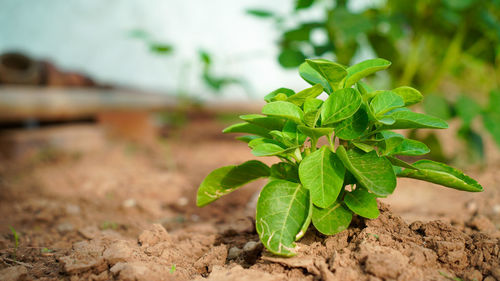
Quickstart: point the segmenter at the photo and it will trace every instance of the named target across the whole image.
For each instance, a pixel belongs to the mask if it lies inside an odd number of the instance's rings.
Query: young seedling
[[[17,251],[19,247],[19,235],[13,226],[9,226],[9,230],[10,229],[14,239],[14,249],[13,256],[14,260],[17,260]]]
[[[362,81],[364,77],[389,67],[391,63],[383,59],[371,59],[347,68],[337,63],[319,59],[305,61],[299,68],[300,76],[313,86],[296,93],[292,89],[280,88],[265,96],[266,103],[261,114],[244,115],[240,117],[244,122],[225,128],[224,133],[247,133],[237,139],[247,142],[255,156],[276,156],[282,161],[269,167],[258,160],[251,160],[239,165],[226,166],[215,170],[208,175],[200,185],[197,196],[197,205],[202,207],[258,178],[269,178],[269,182],[263,187],[257,203],[256,220],[256,229],[263,244],[272,253],[284,256],[292,256],[296,253],[295,242],[305,234],[311,223],[320,232],[326,235],[332,235],[347,229],[354,213],[371,220],[379,216],[376,198],[389,196],[396,188],[396,177],[407,177],[426,181],[469,192],[478,192],[484,190],[477,182],[460,171],[445,164],[427,160],[420,160],[410,164],[395,156],[416,156],[428,153],[429,149],[425,144],[407,138],[391,130],[427,128],[442,129],[449,127],[446,122],[438,118],[414,112],[406,107],[420,102],[423,98],[419,91],[410,87],[401,87],[391,90],[374,90]],[[324,92],[330,95],[324,101],[317,97]],[[318,141],[326,137],[326,145],[318,147]]]

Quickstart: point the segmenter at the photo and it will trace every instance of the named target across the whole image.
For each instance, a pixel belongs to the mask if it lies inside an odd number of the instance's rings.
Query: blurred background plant
[[[272,20],[279,33],[278,45],[279,49],[278,62],[284,68],[296,68],[307,58],[321,57],[335,60],[344,65],[348,65],[367,56],[381,57],[393,62],[389,77],[375,77],[377,86],[394,87],[402,85],[412,85],[427,95],[424,110],[447,120],[459,119],[460,124],[457,134],[467,145],[468,160],[482,161],[484,155],[483,132],[488,131],[500,148],[500,121],[498,92],[500,77],[500,1],[479,0],[407,1],[386,0],[372,2],[361,7],[354,5],[358,1],[340,0],[335,1],[309,0],[294,0],[294,10],[287,14],[261,9],[250,9],[246,12],[261,19]],[[433,157],[442,161],[446,160],[436,136],[428,135],[422,137],[435,153]],[[309,13],[318,13],[315,18],[303,16]],[[476,124],[475,119],[482,119],[483,126]]]

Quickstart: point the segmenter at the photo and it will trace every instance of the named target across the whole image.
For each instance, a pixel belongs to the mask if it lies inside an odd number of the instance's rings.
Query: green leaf
[[[363,188],[357,187],[354,191],[350,192],[346,192],[344,199],[344,201],[348,208],[355,213],[365,218],[374,219],[378,217],[380,213],[377,205],[376,196],[370,193]]]
[[[341,121],[353,115],[358,110],[361,105],[362,101],[361,96],[358,91],[352,88],[344,88],[336,91],[331,95],[327,98],[322,107],[321,114],[321,122],[323,126]]]
[[[273,139],[261,138],[257,138],[252,140],[248,143],[248,145],[251,149],[252,147],[252,149],[261,144],[268,143],[274,144],[280,146],[285,149],[287,148],[279,142]]]
[[[373,92],[373,89],[367,84],[361,81],[359,81],[356,83],[356,87],[362,96],[365,101],[367,101],[371,92]]]
[[[296,10],[298,10],[308,8],[314,3],[314,0],[296,0],[295,9]]]
[[[310,127],[315,127],[319,118],[321,113],[320,109],[323,103],[323,101],[315,98],[308,98],[304,103],[304,115],[303,119],[305,124]]]
[[[307,136],[312,137],[310,138],[316,139],[320,138],[320,137],[329,135],[333,132],[333,128],[311,128],[306,126],[300,125],[296,128],[298,128],[298,130]]]
[[[237,166],[234,165],[222,167],[211,172],[203,181],[200,185],[197,194],[197,206],[202,207],[235,190],[245,184],[262,177],[268,177],[270,174],[270,170],[268,166],[261,162],[256,160],[251,160]]]
[[[162,54],[167,54],[172,52],[173,51],[173,47],[170,45],[162,43],[152,43],[150,46],[150,50],[155,53]]]
[[[306,62],[303,62],[299,67],[299,73],[302,78],[307,82],[312,85],[320,84],[328,94],[332,94],[333,90],[328,81],[324,78]]]
[[[500,113],[498,112],[488,112],[483,115],[483,124],[485,128],[486,128],[493,138],[497,145],[498,146],[500,147]]]
[[[391,65],[391,62],[381,58],[371,59],[359,63],[347,68],[347,76],[344,88],[348,88],[350,87],[363,78],[372,74],[378,71],[386,69]]]
[[[321,149],[317,150],[304,158],[300,164],[299,169],[299,177],[304,187],[310,190],[312,201],[317,207],[326,208],[335,202],[343,186],[345,169],[342,163],[339,159],[327,146],[323,146]]]
[[[251,135],[246,135],[244,136],[236,137],[236,139],[246,143],[248,143],[255,139],[262,138],[261,136]]]
[[[384,125],[393,125],[396,121],[395,119],[389,116],[381,116],[375,120],[377,121],[377,122]]]
[[[398,95],[390,91],[383,91],[375,96],[371,101],[370,105],[373,111],[376,116],[380,116],[396,108],[403,107],[404,103],[403,99]]]
[[[417,168],[416,168],[410,164],[402,160],[392,156],[386,156],[386,158],[390,161],[394,168],[394,166],[396,166],[410,169],[417,170],[419,169]],[[398,172],[397,174],[399,174]]]
[[[303,116],[303,111],[296,105],[292,103],[283,101],[275,101],[277,102],[272,102],[265,105],[262,110],[262,113],[266,115],[280,117],[285,118],[291,120],[296,123],[301,124]]]
[[[460,96],[457,101],[455,105],[455,108],[458,116],[461,118],[465,125],[469,125],[473,120],[475,117],[480,115],[481,113],[481,107],[472,99],[466,96]]]
[[[392,92],[393,92],[400,96],[404,101],[404,106],[408,106],[421,102],[423,99],[423,95],[417,90],[411,87],[406,86],[402,86],[392,90]]]
[[[294,95],[296,93],[292,90],[287,88],[279,88],[266,95],[264,98],[265,101],[269,103],[270,102],[275,101],[273,100],[277,95],[281,94],[283,94],[287,97]]]
[[[371,192],[379,196],[385,196],[391,194],[394,190],[396,186],[396,178],[390,161],[383,157],[379,157],[375,151],[366,153],[353,149],[346,151],[342,145],[337,148],[337,154],[343,163],[347,170],[349,170],[361,185],[366,188]]]
[[[319,99],[313,98],[307,98],[304,103],[304,107],[303,105],[304,111],[305,113],[318,110],[321,106],[323,103],[323,101]]]
[[[345,206],[340,202],[336,202],[327,208],[320,208],[313,205],[313,210],[312,221],[317,230],[326,235],[332,235],[340,232],[348,228],[351,222],[352,218],[352,212]]]
[[[257,135],[268,138],[272,138],[273,137],[269,134],[269,130],[252,124],[246,123],[238,123],[232,125],[228,127],[223,130],[223,133],[248,133]]]
[[[256,229],[263,244],[269,251],[275,254],[285,256],[292,256],[296,254],[295,249],[295,241],[298,234],[299,234],[308,218],[310,203],[309,193],[307,189],[303,188],[300,184],[282,180],[273,180],[264,187],[261,192],[257,203],[256,224]]]
[[[405,169],[397,176],[402,177],[407,177],[426,181],[438,184],[460,190],[472,192],[478,192],[483,191],[483,187],[475,180],[469,177],[459,170],[442,163],[436,162],[429,160],[419,160],[412,165],[420,170],[415,170]]]
[[[303,63],[306,58],[305,56],[300,49],[299,49],[295,47],[291,48],[286,48],[282,49],[282,50],[278,57],[278,61],[283,68],[294,68],[298,66],[302,63]]]
[[[270,130],[282,130],[285,122],[283,119],[279,118],[271,117],[258,114],[249,114],[247,115],[243,115],[239,116],[239,118],[249,123],[254,124],[258,126],[263,127]]]
[[[260,157],[261,156],[272,156],[289,153],[289,152],[293,151],[297,148],[295,147],[289,148],[285,148],[277,144],[271,143],[264,143],[256,145],[252,150],[251,153],[256,156]]]
[[[365,152],[369,152],[374,150],[375,148],[374,146],[364,143],[356,142],[352,142],[353,145],[361,150]]]
[[[393,155],[397,155],[414,156],[423,155],[429,153],[430,151],[426,144],[423,143],[415,140],[409,139],[404,139],[404,140],[388,154]]]
[[[448,124],[443,120],[436,117],[431,116],[419,113],[408,111],[396,111],[388,116],[396,120],[395,124],[389,125],[385,125],[380,128],[380,130],[408,129],[427,128],[443,129],[448,128]]]
[[[427,95],[425,99],[424,100],[423,105],[425,113],[430,114],[439,118],[446,120],[450,119],[452,115],[451,110],[451,108],[447,100],[443,97],[438,95],[432,94],[431,95]]]
[[[257,17],[264,18],[269,18],[274,16],[274,13],[270,11],[258,9],[250,9],[246,10],[246,13]]]
[[[307,98],[315,98],[320,95],[323,91],[323,87],[319,84],[317,84],[312,87],[306,89],[299,92],[298,93],[288,97],[287,101],[292,103],[298,106],[302,106]]]
[[[285,162],[280,162],[271,166],[270,177],[276,178],[277,179],[281,179],[290,181],[300,183],[299,178],[298,171],[298,167],[289,163]]]
[[[325,79],[328,81],[332,88],[334,90],[338,89],[339,84],[347,75],[347,70],[341,65],[336,63],[321,59],[316,59],[312,60],[306,60],[307,65],[308,64],[315,70]]]
[[[307,136],[300,132],[297,127],[297,126],[298,125],[291,121],[287,121],[284,127],[281,135],[283,139],[285,144],[289,146],[298,146],[302,145],[305,141],[307,137]]]
[[[379,146],[380,148],[379,154],[381,155],[385,155],[389,154],[398,146],[403,142],[404,138],[402,135],[391,131],[384,131],[379,134],[382,136],[383,140]]]
[[[367,127],[369,122],[367,112],[361,107],[354,115],[340,122],[334,126],[335,132],[337,137],[344,140],[350,140],[355,139],[361,136],[365,131]]]

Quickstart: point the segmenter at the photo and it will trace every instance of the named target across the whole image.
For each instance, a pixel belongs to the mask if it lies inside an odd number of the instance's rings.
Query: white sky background
[[[208,99],[214,97],[201,81],[200,76],[201,67],[197,52],[201,47],[212,54],[217,74],[244,78],[251,86],[254,99],[260,98],[272,90],[283,86],[299,90],[308,86],[294,70],[286,71],[279,66],[276,59],[278,50],[275,43],[279,36],[271,20],[263,20],[244,14],[247,8],[262,8],[286,13],[292,9],[293,0],[211,0],[185,0],[181,1],[161,0],[0,0],[0,53],[12,50],[22,51],[36,58],[51,59],[59,68],[84,72],[100,82],[175,94],[183,80],[184,87],[192,94]],[[128,35],[129,30],[138,28],[147,31],[157,40],[175,45],[174,55],[163,57],[151,53],[143,42]],[[248,98],[244,90],[237,86],[229,86],[223,94],[224,99],[239,100]],[[305,17],[323,16],[322,11],[312,12]]]

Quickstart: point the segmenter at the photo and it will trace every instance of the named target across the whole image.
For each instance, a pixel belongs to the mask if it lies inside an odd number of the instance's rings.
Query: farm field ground
[[[310,230],[299,243],[299,254],[292,258],[279,258],[266,252],[259,241],[253,225],[255,194],[265,181],[257,181],[204,208],[195,207],[196,190],[201,180],[212,170],[223,165],[240,163],[253,158],[247,146],[220,132],[224,125],[219,122],[198,120],[189,123],[185,129],[170,132],[165,141],[147,148],[115,140],[107,140],[82,153],[74,152],[43,151],[21,161],[0,161],[0,280],[264,280],[455,280],[500,280],[500,160],[490,161],[484,169],[472,168],[466,171],[484,186],[485,192],[472,194],[412,180],[400,179],[395,194],[380,201],[382,213],[378,219],[368,220],[355,217],[349,230],[328,238]],[[19,237],[18,248],[9,225],[15,229]],[[444,137],[452,143],[446,149],[453,150],[453,136]],[[273,158],[263,160],[271,165]]]

